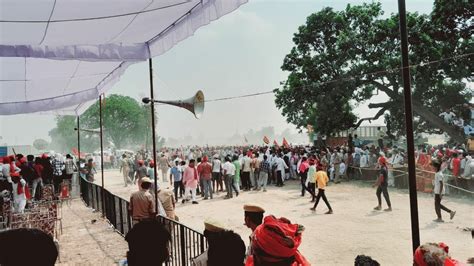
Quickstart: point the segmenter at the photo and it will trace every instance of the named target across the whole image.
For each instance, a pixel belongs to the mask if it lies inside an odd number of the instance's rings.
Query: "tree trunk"
[[[440,117],[428,109],[424,107],[421,103],[413,99],[413,110],[416,114],[420,116],[428,123],[434,127],[440,129],[449,135],[453,141],[460,143],[465,143],[465,138],[461,130],[453,126],[448,124]]]

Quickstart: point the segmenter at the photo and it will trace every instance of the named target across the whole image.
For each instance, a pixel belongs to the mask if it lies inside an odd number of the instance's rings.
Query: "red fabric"
[[[17,187],[17,194],[20,195],[24,193],[24,190],[22,185],[20,181],[19,180]]]
[[[301,163],[299,167],[300,174],[301,173],[307,172],[306,171],[309,167],[309,165],[307,161],[305,161]]]
[[[422,247],[418,247],[415,252],[414,257],[414,261],[416,266],[427,266],[427,265],[424,259],[424,254],[421,248]],[[450,258],[446,258],[444,262],[444,266],[458,266],[462,265],[461,263],[454,259]],[[449,252],[449,248],[445,243],[441,242],[437,244],[442,250],[443,248],[447,255]]]
[[[197,180],[198,178],[198,172],[196,168],[194,167],[193,166],[194,174],[194,179]]]
[[[25,186],[25,195],[27,200],[31,199],[31,195],[27,184]]]
[[[63,187],[62,185],[61,194],[61,198],[69,198],[69,190],[68,185],[64,185]]]
[[[270,141],[267,136],[264,136],[263,140],[265,144],[269,144],[270,142]]]
[[[42,178],[42,174],[44,167],[40,164],[35,164],[34,168],[37,174],[40,178]]]
[[[386,164],[387,162],[385,157],[383,156],[381,156],[378,160],[379,164],[387,165]]]
[[[10,176],[13,177],[19,177],[20,175],[19,173],[15,171],[15,167],[16,168],[14,163],[12,160],[10,163]]]
[[[212,176],[212,168],[211,164],[206,161],[205,163],[203,159],[203,162],[198,166],[198,170],[197,168],[200,178],[201,178],[205,180],[210,180]]]
[[[277,218],[273,216],[266,216],[262,224],[258,226],[254,232],[254,237],[252,241],[252,247],[256,250],[261,250],[269,256],[262,257],[262,260],[270,262],[275,262],[279,261],[283,258],[287,258],[295,256],[295,263],[292,265],[310,265],[304,257],[298,252],[298,248],[301,243],[301,227],[297,224],[291,224],[286,218]]]
[[[454,176],[456,176],[456,177],[460,175],[460,164],[461,160],[458,158],[453,158],[452,160],[453,167],[452,171]]]

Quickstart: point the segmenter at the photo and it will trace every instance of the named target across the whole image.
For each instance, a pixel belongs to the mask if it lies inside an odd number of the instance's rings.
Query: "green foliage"
[[[104,148],[132,148],[137,149],[146,148],[151,149],[151,112],[149,106],[141,105],[133,98],[126,96],[112,94],[103,101],[103,121],[104,143]],[[81,140],[81,151],[92,152],[97,150],[100,144],[99,139],[99,134],[93,131],[98,131],[99,127],[99,103],[97,102],[90,107],[80,116]],[[70,152],[71,148],[77,147],[77,132],[73,129],[77,127],[77,122],[76,117],[70,116],[58,116],[56,120],[58,125],[49,133],[55,146],[56,150],[64,150]],[[157,137],[157,146],[164,144],[165,139]]]
[[[282,70],[289,72],[288,79],[282,83],[282,88],[275,90],[276,104],[288,121],[301,130],[309,124],[313,125],[316,132],[327,135],[358,126],[364,120],[374,120],[384,115],[394,134],[401,135],[404,131],[404,118],[401,73],[399,69],[401,63],[398,14],[393,14],[386,18],[382,18],[383,13],[380,2],[356,6],[348,5],[345,10],[335,11],[331,8],[326,8],[309,16],[305,25],[300,26],[293,38],[295,45],[283,61]],[[415,124],[417,132],[429,132],[439,130],[444,126],[438,122],[438,128],[432,126],[438,115],[445,107],[456,107],[468,101],[473,95],[464,82],[472,80],[473,66],[473,56],[444,60],[445,58],[474,52],[474,42],[472,36],[472,15],[474,5],[468,1],[447,1],[436,1],[432,15],[407,14],[408,31],[410,50],[410,63],[418,66],[411,69],[412,84],[415,114],[419,116],[419,123]],[[371,103],[368,107],[378,109],[377,116],[358,119],[353,112],[354,107],[363,102],[369,100],[380,91],[390,96],[389,102]],[[425,64],[434,61],[438,63]]]

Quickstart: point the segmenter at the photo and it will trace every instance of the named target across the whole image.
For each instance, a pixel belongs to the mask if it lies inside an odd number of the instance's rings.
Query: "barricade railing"
[[[129,232],[132,227],[132,218],[129,212],[129,202],[124,199],[93,183],[88,181],[81,177],[80,180],[80,188],[81,198],[87,206],[101,213],[117,231],[119,233],[124,236]],[[158,216],[158,220],[171,232],[170,259],[165,265],[178,266],[190,265],[190,260],[203,252],[207,249],[207,242],[203,234],[184,225],[176,221],[167,218],[163,216]]]
[[[451,174],[446,170],[444,174],[447,182],[445,182],[446,188],[446,193],[452,195],[456,195],[470,197],[474,197],[474,179],[465,178],[461,177],[457,177]],[[417,190],[430,193],[433,187],[432,183],[434,179],[435,172],[427,170],[417,167],[416,171],[417,183]],[[389,174],[392,173],[394,181],[395,188],[408,189],[408,171],[406,166],[401,166],[399,167],[393,167],[389,168]],[[354,172],[352,173],[356,179],[371,180],[376,180],[378,175],[378,170],[375,168],[365,168],[350,166],[349,167]]]

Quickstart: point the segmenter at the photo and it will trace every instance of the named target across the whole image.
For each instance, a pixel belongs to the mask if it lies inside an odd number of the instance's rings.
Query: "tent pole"
[[[151,112],[152,134],[153,153],[154,169],[154,177],[155,207],[155,213],[158,214],[158,199],[157,190],[158,186],[157,181],[157,167],[156,152],[156,148],[155,127],[155,118],[154,99],[153,78],[152,60],[150,57],[149,62],[149,68],[150,90],[150,96],[152,100],[151,103]]]
[[[77,119],[77,140],[78,150],[78,154],[77,167],[79,173],[80,171],[80,159],[81,161],[80,153],[81,149],[80,151],[80,119],[78,114]]]
[[[101,159],[101,180],[102,194],[101,192],[102,198],[102,215],[105,216],[105,201],[104,174],[104,165],[103,146],[103,116],[102,111],[103,113],[102,106],[102,95],[100,95],[99,98],[99,114],[100,134],[100,139]]]
[[[407,33],[405,0],[398,0],[399,17],[401,42],[402,64],[402,75],[404,91],[404,99],[406,131],[407,144],[408,162],[409,186],[410,209],[411,219],[412,243],[412,248],[413,254],[420,244],[418,210],[417,202],[416,179],[415,156],[414,142],[413,125],[412,96],[411,97],[410,78]]]

